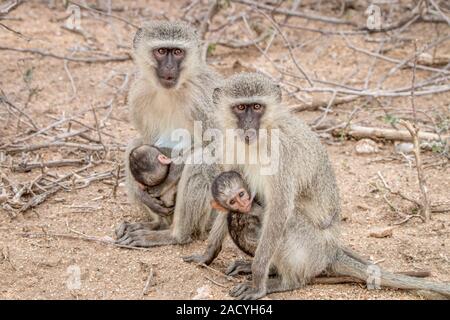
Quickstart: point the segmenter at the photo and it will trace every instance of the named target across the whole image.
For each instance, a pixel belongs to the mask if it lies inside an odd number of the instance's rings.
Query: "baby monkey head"
[[[168,175],[171,159],[167,157],[156,147],[149,145],[144,145],[134,148],[131,152],[129,158],[131,172],[136,181],[143,185],[148,187],[155,186],[163,182]]]
[[[213,199],[211,203],[213,208],[220,211],[245,213],[249,213],[251,210],[253,198],[248,191],[248,187],[240,174],[234,171],[226,171],[217,176],[214,180],[211,188]]]
[[[220,116],[225,120],[223,122],[226,129],[240,129],[240,138],[248,144],[257,140],[260,129],[270,129],[271,118],[278,112],[281,101],[281,91],[279,86],[266,76],[258,73],[241,73],[232,76],[226,80],[223,86],[215,89],[213,96],[213,100],[219,107]]]
[[[143,73],[152,81],[166,89],[178,88],[187,78],[193,75],[192,66],[198,66],[197,56],[199,58],[199,40],[196,30],[191,27],[187,24],[182,22],[156,21],[146,23],[137,31],[133,41],[134,55],[137,64]]]

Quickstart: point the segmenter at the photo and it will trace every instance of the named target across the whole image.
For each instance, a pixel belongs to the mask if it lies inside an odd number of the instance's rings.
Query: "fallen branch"
[[[91,236],[83,235],[62,234],[60,233],[47,232],[45,233],[23,233],[19,234],[23,237],[32,238],[47,238],[51,237],[68,239],[73,240],[80,240],[100,243],[102,244],[111,245],[117,247],[131,249],[136,250],[147,251],[150,249],[148,248],[136,247],[118,244],[113,241]]]
[[[21,0],[10,0],[8,1],[7,1],[0,6],[0,16],[8,14],[10,12],[15,9],[21,4],[24,2]]]
[[[320,126],[314,129],[321,131],[329,131],[326,129],[331,129],[332,133],[337,136],[341,136],[343,134],[359,139],[366,138],[391,140],[413,142],[411,135],[408,130],[400,130],[380,128],[370,127],[365,127],[357,125],[349,125],[346,129],[344,123],[339,125],[325,124]],[[421,140],[432,141],[437,141],[446,140],[450,138],[450,136],[439,136],[438,134],[427,132],[419,132],[418,135]]]
[[[77,166],[82,165],[87,163],[86,159],[62,159],[64,160],[60,160],[44,162],[21,163],[19,165],[12,167],[12,170],[18,172],[28,172],[34,169],[53,168],[58,167],[73,166]]]
[[[29,152],[34,151],[45,148],[58,148],[65,147],[79,149],[81,150],[94,152],[97,151],[103,151],[105,146],[99,145],[92,145],[76,143],[66,142],[52,142],[50,143],[45,143],[27,146],[15,146],[3,149],[6,154],[12,154],[20,152]],[[117,150],[124,151],[126,147],[119,145],[106,145],[107,148],[111,150]]]
[[[120,62],[132,60],[130,55],[115,57],[85,57],[87,58],[79,57],[69,57],[47,52],[37,49],[25,49],[9,47],[4,46],[0,46],[0,50],[12,51],[26,53],[38,54],[44,57],[48,57],[57,59],[62,60],[85,63],[99,63],[116,62]]]

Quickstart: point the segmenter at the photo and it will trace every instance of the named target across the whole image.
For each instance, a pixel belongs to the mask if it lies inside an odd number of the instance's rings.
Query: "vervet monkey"
[[[175,204],[175,199],[177,188],[177,184],[181,176],[183,164],[175,164],[172,159],[165,155],[163,152],[170,155],[172,150],[167,148],[163,149],[148,145],[141,145],[132,150],[130,154],[129,164],[131,173],[136,181],[141,184],[142,200],[146,203],[154,210],[159,211],[173,208]],[[152,208],[153,202],[148,198],[155,197],[163,202],[164,207],[160,207]],[[168,212],[170,215],[172,212]]]
[[[235,171],[227,171],[222,173],[214,179],[211,189],[213,198],[212,207],[219,211],[226,212],[227,218],[228,231],[231,238],[238,248],[247,254],[253,257],[255,253],[260,234],[261,226],[261,220],[263,211],[263,207],[254,200],[254,195],[251,195],[245,182],[241,175]]]
[[[213,96],[217,104],[217,116],[223,129],[245,130],[238,140],[245,148],[261,141],[260,128],[270,132],[277,130],[279,141],[279,149],[271,151],[279,156],[279,170],[271,175],[261,175],[261,165],[253,164],[235,165],[249,184],[250,192],[254,192],[261,198],[264,205],[261,234],[252,264],[252,282],[240,284],[230,290],[230,295],[242,299],[258,299],[269,293],[285,291],[303,287],[315,277],[328,270],[338,275],[351,276],[365,281],[370,278],[372,268],[378,271],[373,277],[376,285],[405,289],[421,289],[436,292],[450,299],[450,285],[436,283],[403,275],[399,275],[386,272],[356,257],[343,248],[339,241],[341,236],[339,228],[340,201],[335,176],[325,150],[318,138],[303,121],[289,113],[288,109],[281,104],[281,88],[265,76],[257,73],[241,73],[233,76],[226,80],[223,86],[215,90]],[[220,247],[227,230],[226,218],[218,216],[208,240],[212,246]],[[268,277],[271,267],[275,268],[277,276],[273,278]],[[251,135],[247,134],[247,130],[252,130]],[[205,261],[210,261],[209,257],[205,256]]]
[[[136,32],[133,42],[133,54],[139,73],[130,90],[128,98],[132,121],[140,136],[129,144],[125,157],[126,165],[126,182],[129,199],[143,211],[147,212],[154,220],[149,223],[123,223],[116,229],[117,243],[126,245],[146,247],[190,242],[195,237],[203,237],[211,224],[210,185],[217,172],[215,166],[200,164],[185,165],[177,189],[176,202],[171,229],[167,230],[172,217],[165,218],[167,213],[149,209],[140,196],[140,188],[129,169],[129,154],[135,147],[146,144],[183,150],[192,146],[191,141],[173,141],[171,135],[175,129],[185,129],[194,136],[194,121],[200,121],[203,129],[214,128],[212,93],[215,86],[220,85],[221,78],[207,66],[201,58],[201,43],[195,29],[182,22],[153,21],[146,24]],[[156,205],[164,206],[157,198],[150,198]]]

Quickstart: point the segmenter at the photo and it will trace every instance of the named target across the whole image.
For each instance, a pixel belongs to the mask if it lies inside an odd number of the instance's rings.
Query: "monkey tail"
[[[399,274],[390,273],[379,268],[378,266],[371,264],[347,249],[340,249],[337,255],[337,259],[332,266],[332,270],[338,275],[343,276],[350,276],[367,282],[368,287],[372,286],[376,288],[379,286],[401,289],[412,290],[424,290],[422,291],[437,293],[439,298],[443,298],[450,299],[450,284],[442,283],[438,283],[410,276]]]

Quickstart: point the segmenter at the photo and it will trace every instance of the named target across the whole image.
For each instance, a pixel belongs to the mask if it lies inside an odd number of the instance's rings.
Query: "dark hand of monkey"
[[[182,257],[183,261],[186,262],[192,262],[198,264],[202,264],[209,265],[212,261],[211,257],[209,257],[205,254],[193,254],[195,255],[186,256]]]
[[[265,289],[258,288],[254,288],[252,283],[251,282],[247,282],[238,285],[232,288],[229,293],[230,295],[231,296],[241,300],[254,300],[259,299],[263,297],[267,294]]]
[[[158,198],[153,197],[146,192],[147,191],[140,190],[139,193],[140,198],[145,205],[149,208],[156,213],[157,213],[162,216],[168,216],[172,215],[174,210],[174,206],[170,207],[165,207],[161,200],[156,199]]]

